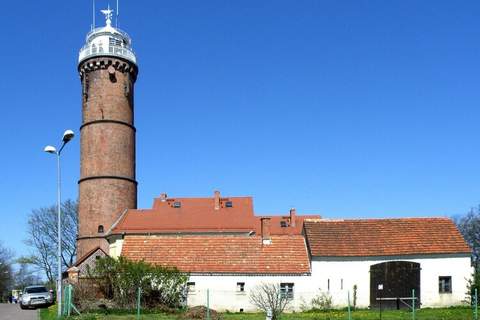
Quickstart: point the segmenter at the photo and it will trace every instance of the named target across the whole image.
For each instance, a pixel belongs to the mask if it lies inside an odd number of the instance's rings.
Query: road
[[[8,304],[0,303],[0,320],[37,320],[38,318],[38,310],[21,310],[18,304]]]

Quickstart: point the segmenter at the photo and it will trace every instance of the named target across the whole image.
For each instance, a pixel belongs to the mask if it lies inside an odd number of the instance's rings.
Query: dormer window
[[[285,221],[280,221],[280,225],[282,228],[286,228],[287,226],[287,222]]]
[[[233,202],[231,201],[226,201],[225,203],[225,207],[228,208],[234,207],[233,206]]]
[[[176,201],[176,202],[173,203],[173,207],[176,208],[181,208],[181,202]]]

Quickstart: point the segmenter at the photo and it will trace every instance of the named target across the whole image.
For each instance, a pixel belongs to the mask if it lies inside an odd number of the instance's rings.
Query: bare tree
[[[276,283],[262,283],[254,288],[250,293],[249,297],[251,303],[261,310],[268,314],[270,311],[271,313],[272,320],[278,320],[285,309],[290,302],[291,298],[288,293],[281,290],[280,284]]]
[[[12,269],[11,265],[12,265],[13,252],[7,248],[0,242],[0,302],[6,299],[13,284],[13,276]]]
[[[465,215],[455,219],[457,226],[459,230],[462,234],[466,241],[472,249],[473,253],[473,260],[477,270],[479,266],[480,260],[480,208],[473,208]]]
[[[43,270],[49,282],[53,283],[55,280],[55,274],[57,267],[57,210],[56,206],[51,206],[32,210],[29,216],[27,230],[28,237],[24,242],[34,250],[31,255],[22,259]],[[76,256],[76,240],[78,221],[78,205],[76,201],[68,200],[62,203],[62,253],[61,257],[62,261],[62,269],[67,268],[73,264]]]

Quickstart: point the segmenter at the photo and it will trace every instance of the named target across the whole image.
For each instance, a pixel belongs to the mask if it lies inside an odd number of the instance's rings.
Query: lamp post
[[[55,154],[57,158],[57,233],[58,239],[57,250],[57,267],[58,271],[57,280],[57,298],[58,310],[57,314],[59,319],[61,317],[62,303],[62,287],[61,280],[62,282],[61,263],[62,263],[61,256],[61,191],[61,179],[60,160],[60,156],[63,149],[68,142],[73,139],[75,133],[71,130],[66,130],[63,135],[61,147],[57,150],[54,146],[48,145],[43,150],[48,153]]]

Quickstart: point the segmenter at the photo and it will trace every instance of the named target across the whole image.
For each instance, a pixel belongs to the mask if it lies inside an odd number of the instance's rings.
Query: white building
[[[463,303],[467,289],[467,280],[471,277],[473,270],[471,266],[471,252],[453,222],[447,218],[404,218],[398,219],[330,220],[306,221],[304,227],[312,263],[312,280],[323,290],[332,292],[333,303],[339,307],[347,304],[348,291],[352,295],[356,284],[357,307],[372,307],[378,305],[381,299],[384,306],[395,308],[405,302],[410,304],[414,289],[417,304],[423,307],[434,307],[458,305]]]
[[[168,198],[164,195],[154,201],[153,209],[126,211],[107,234],[110,244],[110,255],[145,261],[164,266],[173,266],[190,274],[188,305],[208,305],[215,310],[254,311],[255,307],[249,302],[249,294],[259,283],[278,283],[284,292],[292,298],[291,310],[299,310],[322,292],[331,296],[334,306],[342,307],[355,298],[357,307],[376,307],[381,302],[384,307],[397,308],[411,303],[413,294],[418,307],[448,306],[461,304],[465,297],[467,281],[472,272],[469,248],[451,220],[446,218],[418,218],[350,220],[326,220],[316,216],[297,216],[293,208],[287,216],[258,217],[254,215],[252,199],[248,197],[235,197],[223,198],[216,192],[213,198]]]

